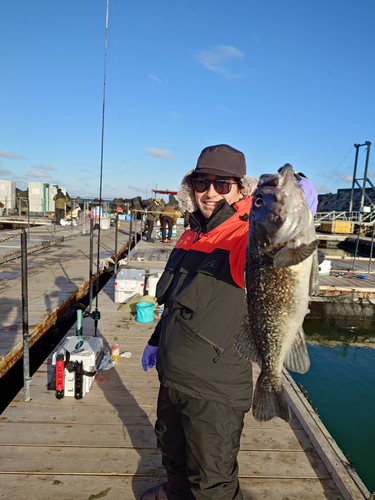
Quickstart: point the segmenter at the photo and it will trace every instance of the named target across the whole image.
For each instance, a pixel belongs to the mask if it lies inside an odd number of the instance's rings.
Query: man
[[[166,207],[162,211],[160,215],[160,221],[162,229],[162,243],[172,243],[172,237],[173,225],[176,224],[177,218],[177,214],[172,205],[172,204],[168,203]],[[166,236],[167,226],[168,228],[168,237]]]
[[[167,472],[167,482],[148,490],[140,500],[195,500],[239,500],[243,498],[239,485],[237,458],[245,413],[250,409],[252,393],[252,364],[239,356],[234,346],[234,337],[246,312],[246,306],[243,275],[252,196],[257,184],[257,179],[246,176],[246,165],[243,153],[227,145],[206,147],[200,155],[195,170],[188,173],[182,181],[178,197],[181,210],[190,212],[190,230],[185,231],[172,252],[158,285],[156,293],[159,304],[164,304],[164,313],[146,347],[142,359],[144,371],[156,365],[161,383],[158,401],[157,418],[155,429],[164,467]]]
[[[57,194],[52,198],[55,202],[55,223],[59,225],[61,221],[65,216],[65,205],[69,200],[69,198],[63,194],[61,188],[57,188]]]
[[[147,214],[146,218],[147,222],[147,234],[146,241],[151,242],[153,242],[152,237],[152,232],[154,228],[154,225],[158,215],[157,213],[157,209],[160,204],[160,200],[156,199],[150,204],[150,205],[148,209],[147,210]]]

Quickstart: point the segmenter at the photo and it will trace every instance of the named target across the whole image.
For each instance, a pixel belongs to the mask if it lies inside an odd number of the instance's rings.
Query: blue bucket
[[[153,322],[154,318],[154,310],[155,306],[154,303],[145,302],[141,302],[136,304],[137,312],[136,320],[139,322],[146,323]]]

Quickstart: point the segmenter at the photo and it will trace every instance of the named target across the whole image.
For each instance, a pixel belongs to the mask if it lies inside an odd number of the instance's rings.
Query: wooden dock
[[[36,243],[36,249],[30,243],[29,247],[39,251],[28,255],[29,332],[31,336],[30,347],[52,326],[56,323],[57,319],[75,311],[76,305],[82,297],[88,293],[89,287],[90,242],[88,233],[83,236],[79,235],[67,241],[60,241],[52,247],[39,249],[40,243]],[[19,259],[0,265],[0,379],[22,355],[23,351],[22,335],[21,272],[21,264]],[[101,231],[100,259],[104,267],[105,263],[114,253],[114,228]],[[119,255],[127,247],[129,239],[128,224],[123,222],[123,226],[119,231],[118,251]],[[93,273],[96,273],[97,257],[97,236],[95,231],[94,248]]]
[[[148,324],[137,323],[131,315],[120,312],[114,301],[114,277],[99,294],[99,308],[102,314],[99,326],[99,333],[109,345],[117,335],[122,350],[131,352],[131,358],[122,358],[119,365],[107,371],[98,373],[88,394],[81,401],[66,397],[57,401],[54,391],[46,389],[53,369],[50,356],[34,376],[31,385],[31,402],[23,402],[23,390],[3,413],[0,420],[0,464],[1,498],[24,499],[87,499],[104,498],[108,500],[123,498],[127,500],[138,499],[146,489],[165,480],[165,473],[161,467],[161,457],[157,449],[153,428],[155,417],[158,386],[156,371],[143,372],[141,365],[141,354],[158,320]],[[361,491],[344,458],[312,409],[291,380],[285,379],[293,413],[290,425],[277,418],[265,423],[256,422],[250,412],[246,417],[239,456],[241,486],[245,500],[302,500],[363,500],[367,497],[365,488]],[[93,321],[87,317],[84,321],[84,335],[93,334]],[[255,365],[254,380],[260,372]],[[73,328],[69,334],[76,334]]]
[[[53,369],[50,356],[33,376],[30,402],[23,402],[23,390],[0,416],[0,498],[25,499],[111,499],[123,498],[127,500],[139,499],[143,491],[165,479],[153,429],[155,419],[158,383],[155,369],[144,373],[141,367],[141,354],[158,320],[148,324],[137,323],[132,315],[121,312],[114,302],[114,277],[99,294],[99,309],[102,315],[99,325],[99,334],[108,346],[117,335],[122,350],[131,352],[131,358],[122,358],[119,366],[98,374],[89,393],[80,401],[68,397],[58,401],[53,391],[47,389]],[[250,412],[246,417],[239,456],[241,485],[245,500],[368,500],[370,495],[289,375],[285,371],[285,383],[293,413],[290,425],[279,419],[264,423],[255,422]],[[31,329],[46,328],[46,317],[51,320],[73,295],[75,301],[87,284],[89,261],[87,236],[75,238],[54,248],[46,249],[29,257],[30,272],[29,283]],[[13,359],[22,355],[20,311],[20,267],[18,263],[13,266],[3,265],[4,275],[0,280],[1,318],[0,353],[8,353],[20,346]],[[150,244],[140,241],[129,256],[128,266],[146,269],[163,268],[173,245],[157,242]],[[114,250],[114,230],[102,231],[101,258],[106,259]],[[340,286],[342,277],[321,277],[321,286]],[[88,317],[84,321],[84,335],[93,335],[93,321]],[[119,249],[128,243],[128,234],[124,231],[119,240]],[[364,280],[363,287],[373,287],[373,281]],[[254,382],[260,371],[255,365]],[[76,335],[74,326],[69,335]]]

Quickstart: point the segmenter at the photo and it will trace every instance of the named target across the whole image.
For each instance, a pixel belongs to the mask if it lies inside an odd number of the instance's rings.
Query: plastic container
[[[162,274],[162,271],[155,269],[156,270],[151,269],[148,276],[147,283],[147,292],[151,297],[155,297],[156,295],[156,290],[157,284]]]
[[[146,302],[136,303],[137,310],[137,314],[136,319],[138,322],[145,323],[153,322],[154,318],[154,311],[155,305],[154,303]]]
[[[75,362],[83,362],[83,370],[90,372],[97,371],[103,356],[103,341],[100,337],[84,336],[68,336],[65,340],[59,350],[53,354],[52,363],[54,366],[57,362],[57,358],[61,353],[66,360],[66,352],[70,352],[70,361]],[[65,366],[64,373],[64,396],[75,397],[75,392],[76,375],[75,371],[69,372]],[[89,391],[95,377],[91,376],[83,375],[82,398]]]
[[[124,303],[132,297],[137,294],[143,295],[145,278],[145,270],[141,269],[120,269],[116,276],[115,284],[115,303]]]
[[[330,275],[331,267],[331,261],[329,260],[324,260],[319,266],[319,276],[328,276]]]
[[[110,217],[104,217],[100,219],[100,228],[103,229],[109,229],[110,227]]]
[[[118,337],[116,337],[115,336],[113,345],[111,347],[111,359],[117,364],[119,364],[120,360],[120,347],[118,343]]]

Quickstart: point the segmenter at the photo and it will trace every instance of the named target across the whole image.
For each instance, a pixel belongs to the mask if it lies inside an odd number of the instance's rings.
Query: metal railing
[[[315,216],[315,222],[330,221],[334,221],[339,220],[348,221],[356,223],[360,223],[371,224],[375,221],[375,211],[367,213],[363,213],[358,211],[349,212],[343,211],[332,211],[328,212],[318,212]]]

